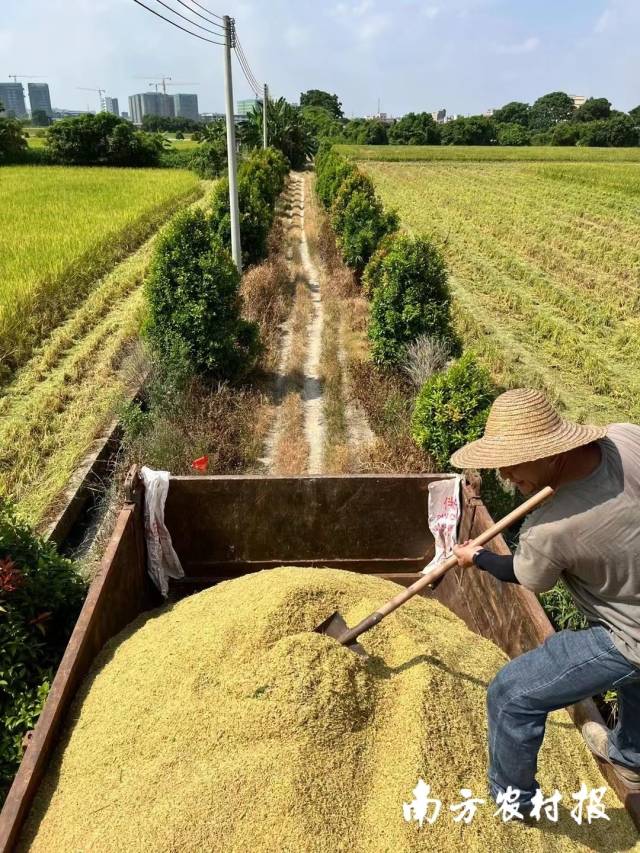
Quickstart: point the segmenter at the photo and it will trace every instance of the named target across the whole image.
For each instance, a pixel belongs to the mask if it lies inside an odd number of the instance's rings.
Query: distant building
[[[105,108],[104,106],[105,112],[111,113],[119,117],[119,103],[117,98],[105,96],[104,100]]]
[[[492,108],[488,108],[490,109],[485,110],[483,114],[483,116],[489,118],[493,116],[495,112],[496,111]]]
[[[53,115],[50,97],[49,86],[45,83],[30,83],[28,85],[28,91],[30,107],[32,116],[35,111],[44,111],[49,118]]]
[[[391,124],[395,123],[396,119],[385,112],[378,112],[378,113],[365,117],[369,120],[376,120],[381,122],[385,124]]]
[[[14,83],[0,83],[0,101],[2,104],[6,115],[10,117],[14,117],[19,119],[27,117],[27,111],[25,105],[24,92],[22,84],[16,82]]]
[[[198,98],[196,94],[187,94],[181,93],[173,95],[174,112],[174,116],[189,119],[195,121],[199,121]]]
[[[255,109],[261,109],[262,103],[258,99],[252,98],[254,99],[242,99],[237,101],[237,115],[245,117]]]
[[[159,92],[146,92],[129,96],[129,113],[134,124],[138,125],[142,125],[142,120],[145,115],[154,115],[164,117],[170,117],[174,116],[174,104],[172,96]]]
[[[447,113],[446,114],[446,109],[441,109],[432,112],[431,115],[433,119],[436,123],[441,124],[445,122]]]
[[[129,120],[130,116],[128,111],[123,111],[120,113],[120,117],[124,119]]]
[[[207,123],[226,118],[224,113],[200,113],[200,122]],[[238,119],[237,115],[235,118]]]
[[[60,119],[64,118],[75,117],[88,114],[91,115],[95,114],[94,111],[84,110],[70,110],[57,108],[53,108],[52,115],[53,119]]]
[[[581,107],[588,100],[587,96],[579,95],[568,95],[573,101],[574,107],[577,109]]]

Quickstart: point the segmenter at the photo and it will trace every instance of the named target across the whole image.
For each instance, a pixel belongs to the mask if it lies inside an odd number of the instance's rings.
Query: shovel
[[[376,625],[423,589],[430,587],[452,568],[457,565],[457,559],[453,554],[415,582],[365,618],[353,628],[349,628],[341,614],[336,611],[315,628],[316,632],[332,637],[340,643],[365,658],[369,657],[364,649],[355,639]],[[553,489],[547,486],[519,506],[499,521],[483,532],[469,544],[480,547],[499,534],[515,522],[519,520],[553,494]]]

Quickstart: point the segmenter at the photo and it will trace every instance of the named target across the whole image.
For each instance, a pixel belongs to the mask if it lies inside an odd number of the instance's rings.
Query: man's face
[[[500,468],[499,470],[502,477],[511,481],[523,495],[527,495],[537,491],[551,483],[557,456],[551,456],[543,459]]]

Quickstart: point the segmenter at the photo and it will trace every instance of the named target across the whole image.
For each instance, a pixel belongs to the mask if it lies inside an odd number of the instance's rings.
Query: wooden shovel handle
[[[377,610],[343,635],[339,640],[344,646],[378,623],[384,618],[422,590],[432,584],[457,564],[457,558],[453,554],[410,586],[388,601]],[[472,546],[481,546],[502,532],[552,495],[554,491],[551,487],[547,486],[534,495],[500,520],[484,531],[469,544]]]

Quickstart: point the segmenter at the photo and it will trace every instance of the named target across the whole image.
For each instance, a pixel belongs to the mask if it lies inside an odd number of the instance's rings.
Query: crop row
[[[452,285],[462,314],[468,314],[462,330],[487,359],[498,377],[555,388],[572,412],[584,412],[586,399],[592,416],[606,420],[640,415],[640,383],[634,368],[639,354],[637,310],[640,303],[640,234],[630,227],[637,215],[636,198],[618,183],[617,166],[601,167],[602,185],[591,186],[596,174],[590,166],[584,182],[573,180],[582,167],[571,168],[568,180],[554,173],[554,167],[509,166],[436,164],[421,166],[367,165],[385,201],[399,209],[404,225],[441,243],[453,274]]]

